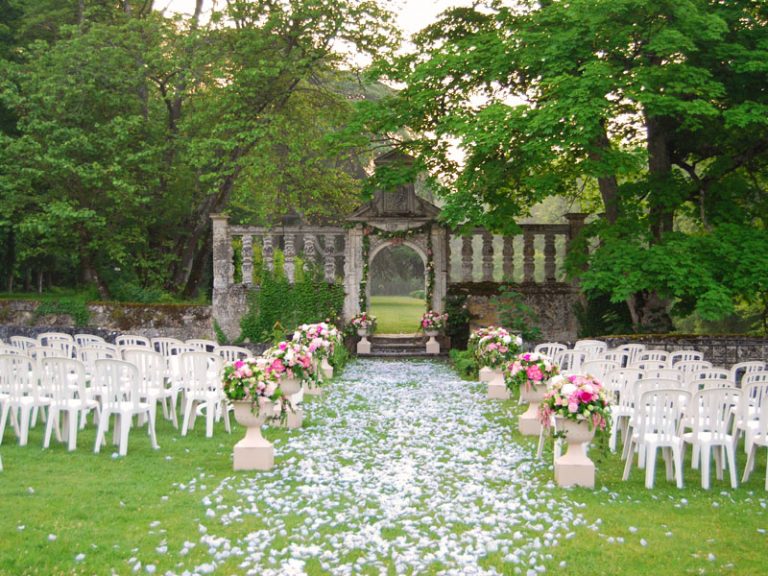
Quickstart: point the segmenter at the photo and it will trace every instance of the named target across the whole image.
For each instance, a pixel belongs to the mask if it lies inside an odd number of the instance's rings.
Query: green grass
[[[377,325],[376,332],[380,334],[412,334],[418,330],[421,317],[427,309],[424,300],[403,296],[373,296],[370,300],[370,312],[377,317]]]
[[[27,447],[18,447],[9,425],[0,448],[5,469],[0,475],[0,575],[102,574],[129,573],[138,548],[146,562],[147,552],[166,544],[169,552],[151,557],[159,575],[176,568],[184,541],[199,541],[199,524],[217,524],[206,517],[203,501],[223,479],[239,475],[231,470],[232,447],[243,435],[239,427],[229,436],[218,423],[213,439],[205,439],[202,419],[185,439],[160,417],[158,421],[159,452],[151,449],[143,428],[132,430],[128,457],[113,459],[111,445],[97,455],[92,452],[95,433],[92,424],[78,434],[78,449],[71,453],[54,441],[50,450],[42,451],[42,428],[38,423]],[[711,491],[701,490],[699,473],[686,462],[684,490],[679,490],[664,479],[663,466],[657,466],[656,488],[645,490],[643,471],[633,467],[629,482],[621,481],[623,461],[597,446],[589,452],[597,467],[597,489],[571,489],[567,493],[587,522],[575,529],[574,539],[561,538],[557,546],[546,550],[553,555],[548,572],[571,576],[671,574],[753,575],[765,573],[765,557],[768,552],[768,493],[764,490],[765,450],[761,449],[751,481],[735,490],[713,477]],[[504,403],[509,434],[498,441],[526,444],[533,451],[536,439],[518,436],[516,415],[522,412],[515,399]],[[268,519],[248,517],[245,525],[217,526],[216,533],[224,537],[268,527]],[[500,552],[485,556],[483,566],[495,566],[501,574],[514,574],[514,567],[503,562]],[[211,560],[200,542],[184,558],[185,565]],[[272,442],[285,442],[292,432],[271,428],[264,433]],[[229,575],[241,573],[234,558],[219,568]],[[326,574],[316,561],[310,561],[305,568],[310,575]],[[535,472],[543,482],[551,481],[551,471]],[[737,453],[739,474],[743,469],[745,458],[742,450]],[[82,563],[74,559],[79,553],[87,555]],[[225,502],[237,496],[233,493],[225,493]],[[385,434],[373,426],[370,434]],[[193,480],[197,485],[195,492],[188,489]],[[492,490],[503,490],[504,486],[487,486]],[[321,527],[326,534],[335,530],[330,527]],[[384,535],[395,539],[397,531]],[[544,457],[551,460],[549,447]]]

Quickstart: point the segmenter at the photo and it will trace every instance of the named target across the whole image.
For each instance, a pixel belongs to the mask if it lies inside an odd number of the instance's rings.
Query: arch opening
[[[426,284],[426,258],[415,247],[406,242],[392,242],[381,247],[371,255],[369,273],[369,294],[370,310],[378,319],[377,332],[381,334],[412,334],[418,330],[421,317],[426,310],[425,296]]]

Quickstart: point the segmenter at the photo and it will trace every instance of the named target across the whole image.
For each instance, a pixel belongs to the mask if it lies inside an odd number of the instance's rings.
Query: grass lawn
[[[370,312],[377,317],[377,325],[376,332],[380,334],[412,334],[418,330],[421,317],[427,309],[424,300],[403,296],[373,296],[370,300]]]
[[[42,426],[32,430],[28,447],[18,447],[9,424],[0,449],[5,469],[0,476],[0,575],[43,574],[139,574],[177,572],[180,561],[186,566],[210,563],[211,551],[199,542],[204,529],[231,538],[245,530],[242,523],[228,524],[206,514],[218,503],[239,497],[233,489],[219,491],[219,487],[259,473],[232,473],[231,464],[232,447],[243,435],[235,423],[233,434],[228,435],[218,423],[213,439],[204,438],[204,420],[185,438],[158,415],[158,438],[162,449],[153,451],[143,428],[132,430],[127,458],[113,458],[110,445],[97,455],[93,453],[94,427],[90,425],[78,434],[78,449],[71,453],[54,441],[50,450],[42,451]],[[656,488],[645,490],[643,472],[634,467],[629,482],[621,481],[623,461],[595,446],[590,453],[597,466],[597,489],[548,490],[564,496],[545,500],[551,507],[569,501],[584,521],[552,546],[541,543],[550,573],[571,576],[673,574],[765,575],[768,550],[768,492],[764,491],[765,449],[761,449],[751,480],[735,489],[713,477],[711,491],[700,490],[700,475],[686,463],[684,489],[678,490],[664,478],[663,465],[657,467]],[[517,435],[517,416],[522,410],[516,400],[496,403],[487,417],[507,431],[497,442],[522,445],[535,452],[536,439]],[[484,567],[493,566],[502,574],[526,574],[526,568],[503,561],[502,553],[491,550],[481,560]],[[388,446],[387,431],[376,428],[376,421],[359,423],[350,415],[349,431],[362,426],[365,435]],[[272,442],[281,443],[302,432],[270,428],[264,433]],[[219,564],[215,573],[244,574],[234,557]],[[544,485],[552,481],[551,467],[532,467],[530,473]],[[249,531],[270,530],[270,518],[244,520]],[[311,560],[304,567],[309,575],[329,574]],[[275,465],[283,470],[299,465],[284,455]],[[525,538],[536,537],[536,525],[519,525]],[[334,410],[310,414],[326,420],[338,417]],[[737,454],[739,479],[746,459],[742,449]],[[322,525],[317,534],[326,538],[337,528]],[[307,519],[297,516],[287,530],[299,529]],[[350,445],[349,460],[341,465],[354,468],[356,454]],[[375,411],[364,396],[354,399],[364,409]],[[439,511],[424,508],[423,517],[437,516]],[[286,546],[290,536],[275,540],[275,546]],[[488,484],[486,491],[503,491],[504,487]],[[307,455],[297,458],[312,467],[312,459]],[[467,530],[486,530],[485,526],[466,526]],[[407,453],[408,442],[396,446]],[[317,426],[309,417],[304,427]],[[545,451],[546,462],[551,462],[551,452]],[[466,383],[480,391],[483,385]],[[387,574],[397,574],[391,564]],[[439,567],[426,573],[439,573]]]

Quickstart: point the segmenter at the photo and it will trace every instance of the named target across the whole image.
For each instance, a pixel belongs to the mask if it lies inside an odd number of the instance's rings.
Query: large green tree
[[[378,75],[404,84],[404,89],[385,102],[361,106],[357,128],[389,136],[396,145],[415,153],[437,178],[446,202],[445,217],[453,224],[483,224],[496,229],[507,229],[535,203],[550,195],[584,196],[586,190],[599,190],[604,217],[589,229],[600,241],[583,276],[584,288],[627,303],[637,329],[669,329],[671,304],[677,303],[711,317],[728,312],[734,299],[755,297],[768,289],[765,281],[740,281],[702,264],[702,259],[718,257],[707,238],[730,243],[734,257],[746,233],[752,247],[765,245],[764,223],[766,214],[765,176],[768,159],[768,7],[755,0],[720,2],[701,0],[579,0],[506,3],[492,0],[450,10],[415,38],[415,51],[403,57],[379,63]],[[700,279],[685,289],[676,277]],[[402,139],[402,126],[411,127],[414,138]],[[758,259],[758,272],[768,272],[765,259]],[[451,148],[459,147],[464,157],[458,161]],[[732,225],[744,234],[728,234]]]
[[[348,199],[357,186],[350,181],[344,157],[327,155],[320,143],[325,134],[343,124],[350,105],[333,80],[345,62],[338,47],[342,44],[360,52],[386,51],[394,42],[388,15],[374,0],[281,0],[261,3],[238,0],[210,4],[197,0],[191,16],[171,16],[154,11],[152,2],[89,0],[44,1],[11,0],[19,34],[2,36],[0,102],[12,119],[0,137],[0,221],[11,224],[16,268],[56,271],[63,278],[73,268],[87,281],[96,283],[105,298],[114,286],[157,287],[192,296],[203,285],[210,258],[210,214],[227,210],[235,199],[240,206],[282,206],[318,195],[314,185],[333,198],[325,204],[332,211],[335,197]],[[271,202],[280,193],[286,202]],[[291,166],[281,171],[280,162]]]

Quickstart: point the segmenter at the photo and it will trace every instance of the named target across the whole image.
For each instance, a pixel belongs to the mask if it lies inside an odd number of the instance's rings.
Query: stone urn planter
[[[275,408],[274,403],[264,398],[260,398],[258,412],[250,400],[232,401],[235,419],[240,425],[246,428],[246,435],[234,447],[234,470],[271,470],[274,465],[274,446],[261,435],[261,428],[268,417],[274,414]]]
[[[585,444],[589,443],[594,437],[594,429],[590,430],[587,421],[576,421],[556,415],[555,420],[556,431],[563,433],[567,447],[566,453],[556,459],[554,463],[555,481],[560,487],[578,486],[590,488],[594,488],[595,482],[595,466],[586,454]]]
[[[506,400],[510,399],[510,393],[505,383],[502,369],[482,368],[481,370],[488,370],[487,376],[488,380],[488,399],[495,399]]]
[[[324,380],[329,380],[333,378],[334,372],[333,367],[329,363],[327,357],[322,357],[320,365],[320,374]]]
[[[371,342],[367,339],[368,333],[368,328],[357,328],[357,334],[362,338],[357,344],[356,350],[358,355],[366,355],[371,353]]]
[[[528,402],[528,409],[519,417],[518,424],[518,430],[522,435],[531,436],[538,436],[541,431],[541,424],[539,414],[539,405],[544,398],[547,392],[547,385],[543,382],[535,385],[529,381],[528,383],[520,386],[520,397],[522,402]]]
[[[440,343],[434,338],[439,335],[439,330],[425,330],[425,334],[429,337],[429,339],[426,344],[426,353],[432,355],[436,355],[440,353]]]
[[[303,396],[306,392],[306,388],[302,386],[301,380],[294,378],[283,378],[280,383],[281,389],[285,395],[291,402],[294,410],[288,410],[285,425],[288,429],[296,429],[301,427],[303,423],[303,411],[299,405],[303,400]],[[279,416],[278,412],[275,416]]]

